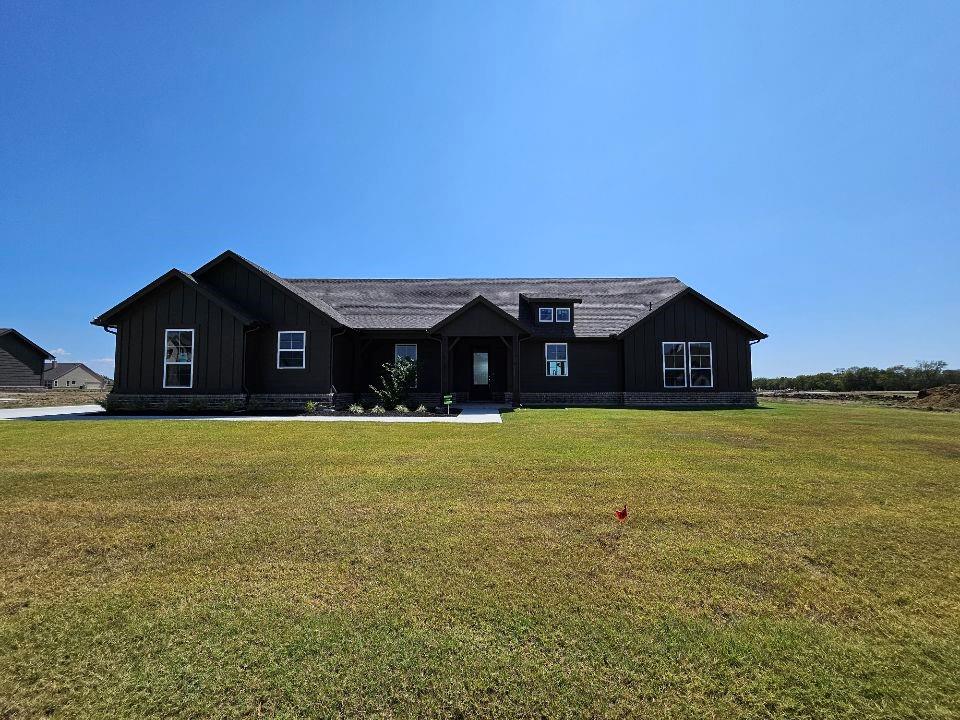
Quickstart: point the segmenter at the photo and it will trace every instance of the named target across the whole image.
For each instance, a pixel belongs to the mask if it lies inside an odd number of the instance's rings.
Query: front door
[[[473,353],[473,365],[472,382],[470,394],[470,400],[479,401],[490,400],[491,396],[490,389],[490,385],[491,379],[490,375],[489,352],[478,352]]]

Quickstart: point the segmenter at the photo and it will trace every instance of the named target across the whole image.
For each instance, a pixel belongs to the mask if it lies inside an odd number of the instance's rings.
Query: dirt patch
[[[919,391],[917,398],[904,402],[904,406],[915,408],[937,410],[960,410],[960,384],[950,384]]]
[[[73,390],[69,389],[59,390],[58,389],[33,392],[18,392],[0,391],[0,409],[66,406],[96,404],[103,404],[107,394],[106,390]]]

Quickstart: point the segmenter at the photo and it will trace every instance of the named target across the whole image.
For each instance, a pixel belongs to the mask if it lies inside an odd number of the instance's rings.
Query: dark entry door
[[[474,351],[472,355],[472,381],[470,395],[470,399],[476,401],[491,400],[490,384],[491,380],[490,371],[489,353],[485,351]]]

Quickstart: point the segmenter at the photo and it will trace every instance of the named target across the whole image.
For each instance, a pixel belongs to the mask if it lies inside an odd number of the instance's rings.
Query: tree
[[[383,364],[385,375],[380,378],[381,389],[373,385],[369,386],[385,408],[392,409],[398,405],[405,403],[409,395],[410,388],[414,385],[417,369],[417,362],[407,357],[399,357],[393,363],[388,362]]]

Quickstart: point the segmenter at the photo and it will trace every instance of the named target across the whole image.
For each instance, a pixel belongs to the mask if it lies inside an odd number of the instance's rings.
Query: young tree
[[[410,388],[414,385],[417,369],[417,364],[414,360],[404,357],[399,357],[392,363],[388,362],[383,364],[385,374],[380,378],[381,389],[370,384],[370,388],[378,398],[383,406],[391,409],[406,402]]]

